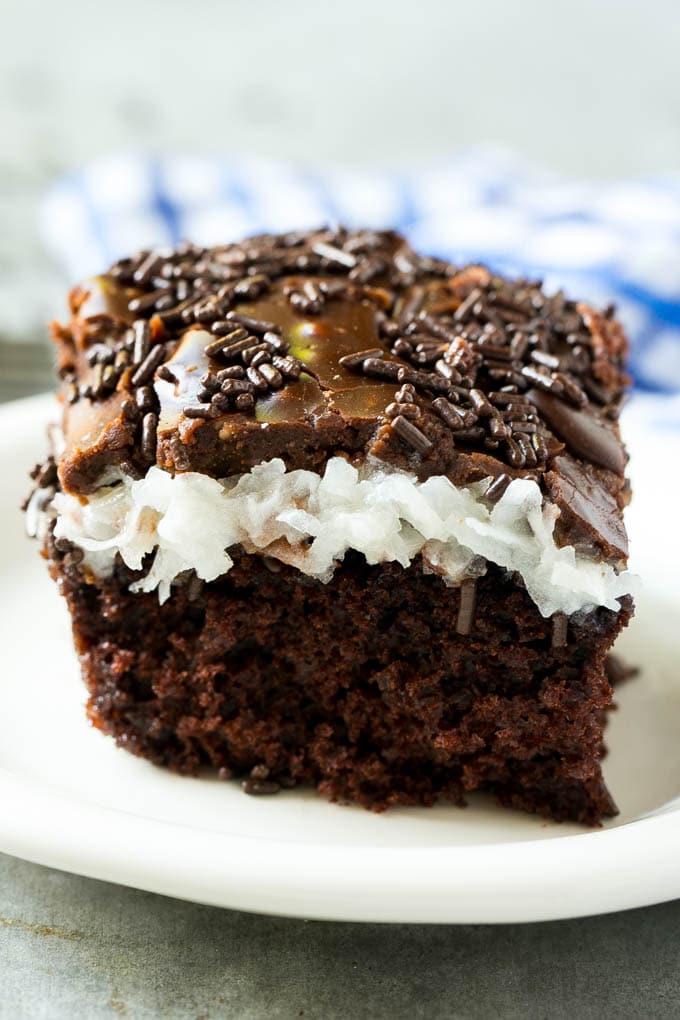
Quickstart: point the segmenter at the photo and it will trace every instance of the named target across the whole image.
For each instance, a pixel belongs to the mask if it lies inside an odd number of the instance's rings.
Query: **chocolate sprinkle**
[[[250,366],[246,371],[247,378],[251,383],[255,390],[264,393],[268,391],[270,385],[257,367]]]
[[[244,412],[252,410],[255,404],[255,400],[252,393],[240,393],[235,400],[235,406],[237,410]]]
[[[453,431],[458,431],[475,422],[475,416],[472,422],[467,420],[466,412],[461,408],[453,404],[443,397],[438,397],[433,402],[432,407],[449,428]]]
[[[275,334],[281,334],[281,328],[278,324],[264,320],[259,319],[240,313],[231,310],[227,315],[227,319],[239,324],[251,333],[261,336],[263,336],[268,332]]]
[[[421,416],[421,410],[416,404],[409,402],[401,403],[396,401],[389,404],[385,409],[385,413],[388,418],[395,418],[401,415],[407,418],[415,420]]]
[[[476,605],[477,581],[475,578],[465,578],[460,585],[460,599],[459,610],[456,625],[456,633],[460,635],[469,635],[472,629]]]
[[[563,612],[557,612],[552,617],[552,649],[558,649],[566,647],[568,634],[568,618]]]
[[[163,345],[159,344],[151,349],[142,362],[132,375],[131,382],[134,387],[141,386],[148,382],[166,355]]]
[[[153,388],[149,386],[141,386],[136,390],[135,397],[137,406],[140,412],[145,412],[151,410],[155,407],[156,400]]]
[[[211,406],[193,406],[189,405],[184,407],[183,410],[184,415],[189,418],[209,420],[215,416]]]
[[[144,477],[143,473],[131,460],[125,460],[120,463],[120,468],[123,472],[134,480],[139,480]]]
[[[366,360],[378,358],[383,352],[381,348],[373,348],[367,350],[343,356],[339,360],[339,364],[349,370],[356,370],[361,369]]]
[[[410,421],[406,417],[399,415],[391,421],[391,427],[394,432],[417,452],[421,455],[427,454],[432,448],[432,442]]]
[[[142,453],[147,461],[154,462],[156,458],[156,443],[157,415],[153,412],[148,412],[144,417],[142,421]]]
[[[175,384],[178,382],[177,376],[173,372],[167,364],[161,364],[156,371],[157,377],[165,381]]]
[[[296,358],[289,355],[285,357],[274,355],[272,359],[272,364],[284,377],[295,380],[299,377],[303,367],[302,363]]]
[[[141,319],[135,321],[133,325],[134,346],[133,347],[133,360],[135,364],[141,364],[149,353],[151,336],[150,324],[146,321]]]
[[[485,492],[485,499],[493,504],[498,503],[505,493],[512,480],[510,476],[506,474],[501,474],[492,481]]]
[[[396,362],[389,361],[375,357],[367,357],[361,364],[361,369],[364,375],[387,379],[403,381],[400,377],[400,372],[404,371],[403,367]]]
[[[284,294],[298,318],[323,316],[334,302],[355,302],[373,310],[376,346],[338,358],[343,369],[373,379],[410,385],[410,397],[397,394],[383,415],[412,450],[425,455],[446,429],[450,438],[486,453],[518,470],[544,469],[560,438],[576,454],[612,470],[618,470],[623,457],[618,437],[604,422],[616,418],[622,386],[625,346],[607,342],[603,356],[600,332],[617,324],[560,294],[547,296],[535,280],[505,280],[478,266],[459,267],[415,254],[395,233],[375,231],[350,231],[338,227],[276,235],[266,234],[211,249],[185,243],[170,252],[144,252],[115,264],[107,275],[126,291],[127,306],[136,319],[131,326],[108,315],[88,319],[90,377],[65,376],[65,399],[105,400],[113,390],[132,389],[143,413],[157,411],[157,400],[139,396],[155,375],[172,384],[179,379],[170,359],[187,327],[200,327],[212,334],[204,349],[207,358],[216,362],[205,375],[221,383],[219,363],[246,375],[254,392],[218,394],[213,382],[203,378],[197,399],[187,397],[187,417],[210,419],[235,412],[253,416],[258,397],[296,385],[304,365],[289,353],[290,344],[271,312],[263,316],[245,305],[276,289]],[[417,416],[426,431],[404,432]],[[417,412],[403,410],[406,404],[417,406]]]
[[[265,779],[248,778],[242,782],[243,792],[251,796],[272,795],[278,793],[281,788],[279,783],[271,780]]]
[[[283,376],[281,374],[274,366],[266,362],[259,365],[259,372],[271,388],[276,389],[280,388],[284,382]]]

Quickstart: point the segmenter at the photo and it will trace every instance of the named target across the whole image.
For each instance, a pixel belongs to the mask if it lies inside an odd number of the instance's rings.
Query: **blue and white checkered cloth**
[[[73,281],[140,247],[173,244],[187,238],[203,245],[234,240],[247,233],[284,230],[337,222],[352,226],[393,227],[405,233],[419,250],[458,261],[480,260],[496,270],[544,277],[547,286],[603,305],[614,301],[633,341],[632,369],[638,390],[665,394],[680,392],[680,177],[662,176],[610,183],[568,182],[541,172],[505,152],[482,150],[408,170],[359,172],[340,169],[321,171],[295,165],[254,160],[180,156],[171,157],[117,156],[97,161],[61,180],[46,197],[42,211],[43,236]]]

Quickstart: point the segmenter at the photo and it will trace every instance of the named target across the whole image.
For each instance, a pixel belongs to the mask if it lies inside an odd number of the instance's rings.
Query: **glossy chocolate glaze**
[[[300,377],[257,397],[252,412],[228,411],[205,419],[187,415],[186,408],[199,407],[205,378],[224,368],[224,361],[206,354],[205,347],[215,339],[208,323],[164,323],[162,315],[150,317],[151,345],[165,344],[163,378],[156,371],[149,380],[157,405],[156,464],[170,471],[196,470],[219,478],[237,474],[264,460],[281,456],[288,466],[321,470],[328,457],[342,452],[355,461],[372,456],[424,478],[443,473],[458,485],[502,474],[535,478],[561,509],[561,539],[598,548],[609,560],[622,561],[627,553],[621,511],[626,498],[622,477],[625,459],[616,423],[590,404],[581,408],[542,390],[530,389],[528,395],[542,417],[540,430],[548,457],[547,464],[515,468],[491,449],[480,449],[460,440],[432,410],[432,394],[416,393],[414,404],[424,452],[417,453],[398,437],[385,414],[401,384],[351,370],[339,362],[344,356],[380,348],[382,361],[405,363],[387,350],[378,326],[382,308],[393,301],[392,320],[406,319],[413,311],[451,318],[468,298],[494,280],[485,268],[472,266],[447,276],[415,281],[390,297],[386,274],[380,274],[363,290],[330,296],[312,315],[292,305],[289,292],[313,277],[290,275],[275,281],[260,295],[231,304],[233,312],[274,323],[293,358],[301,363]],[[109,466],[137,460],[140,437],[128,405],[140,396],[131,382],[133,365],[124,368],[114,392],[64,405],[65,448],[59,468],[63,488],[74,493],[92,492]],[[141,313],[128,307],[137,298],[146,301],[145,292],[104,273],[72,294],[72,319],[68,330],[55,329],[61,365],[86,388],[96,383],[97,366],[89,363],[92,344],[107,344],[107,335],[120,337]],[[593,332],[607,383],[618,377],[602,352],[603,344]],[[553,341],[553,353],[569,355],[568,337],[560,333]],[[593,313],[593,330],[606,331],[608,323]],[[324,276],[315,275],[314,286],[324,282]]]
[[[329,301],[323,315],[312,318],[294,312],[279,286],[265,298],[237,305],[238,312],[276,322],[295,357],[306,366],[298,380],[257,400],[254,416],[231,412],[209,422],[188,418],[183,409],[197,402],[204,374],[224,367],[220,361],[205,354],[205,347],[213,337],[209,332],[194,326],[184,330],[166,364],[176,378],[175,383],[156,377],[153,382],[160,406],[158,428],[159,463],[171,470],[183,470],[188,451],[193,469],[222,476],[249,468],[244,442],[245,436],[255,458],[281,456],[300,467],[290,448],[298,433],[306,433],[300,452],[309,468],[324,462],[326,451],[337,445],[352,455],[362,447],[399,385],[371,379],[352,373],[338,363],[341,357],[378,345],[374,304],[336,300]],[[81,401],[65,410],[66,447],[62,461],[62,477],[68,487],[97,484],[93,473],[100,471],[101,452],[113,430],[121,433],[118,450],[134,446],[121,414],[122,394],[118,392],[98,402]],[[90,281],[82,289],[88,294],[78,309],[78,325],[95,322],[103,315],[130,325],[134,318],[126,306],[140,292],[120,286],[106,274]],[[75,364],[79,377],[85,384],[92,381],[93,370],[85,358],[85,349],[77,344]],[[224,447],[231,438],[233,448]]]
[[[255,423],[271,425],[319,423],[329,415],[338,415],[347,422],[376,419],[394,396],[395,384],[374,382],[349,371],[339,363],[343,356],[379,344],[375,321],[375,308],[369,304],[335,300],[329,302],[323,316],[310,319],[295,313],[279,286],[275,288],[263,299],[237,306],[239,311],[256,318],[274,322],[281,328],[283,337],[290,345],[290,353],[301,361],[307,370],[302,372],[300,379],[255,401]],[[176,385],[157,378],[154,385],[160,401],[159,431],[163,433],[178,428],[185,419],[183,408],[196,402],[203,387],[201,379],[208,371],[216,372],[224,366],[219,360],[205,355],[204,347],[214,338],[204,330],[194,327],[185,332],[167,365],[177,378]],[[222,434],[243,428],[250,416],[231,413],[217,427]]]

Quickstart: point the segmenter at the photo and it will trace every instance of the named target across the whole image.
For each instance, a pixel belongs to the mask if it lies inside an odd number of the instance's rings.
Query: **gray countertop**
[[[446,1020],[494,1018],[588,1020],[678,1017],[678,975],[680,971],[680,902],[602,917],[531,925],[449,926],[351,924],[270,918],[200,906],[72,876],[0,855],[0,1015],[4,1018],[156,1018],[208,1020],[215,1018],[299,1018],[325,1020],[367,1018]]]

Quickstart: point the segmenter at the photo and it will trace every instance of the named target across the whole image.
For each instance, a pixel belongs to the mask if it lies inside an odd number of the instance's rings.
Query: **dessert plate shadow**
[[[236,782],[180,778],[132,757],[88,725],[83,710],[84,699],[66,611],[34,544],[24,537],[19,505],[27,489],[27,469],[45,453],[45,425],[55,413],[51,397],[41,397],[0,407],[0,468],[4,492],[0,509],[0,645],[2,652],[0,683],[0,851],[87,876],[224,907],[309,918],[395,922],[492,922],[531,921],[599,913],[665,901],[680,896],[680,590],[678,540],[665,534],[658,510],[676,500],[664,466],[680,458],[680,432],[651,430],[633,408],[627,428],[632,452],[631,473],[635,497],[628,519],[633,549],[632,568],[645,577],[635,620],[617,647],[626,660],[642,667],[639,677],[621,686],[607,732],[606,778],[621,813],[599,831],[552,823],[499,808],[489,798],[473,798],[468,808],[403,809],[375,815],[358,808],[332,805],[310,792],[286,791],[275,797],[246,797]]]

